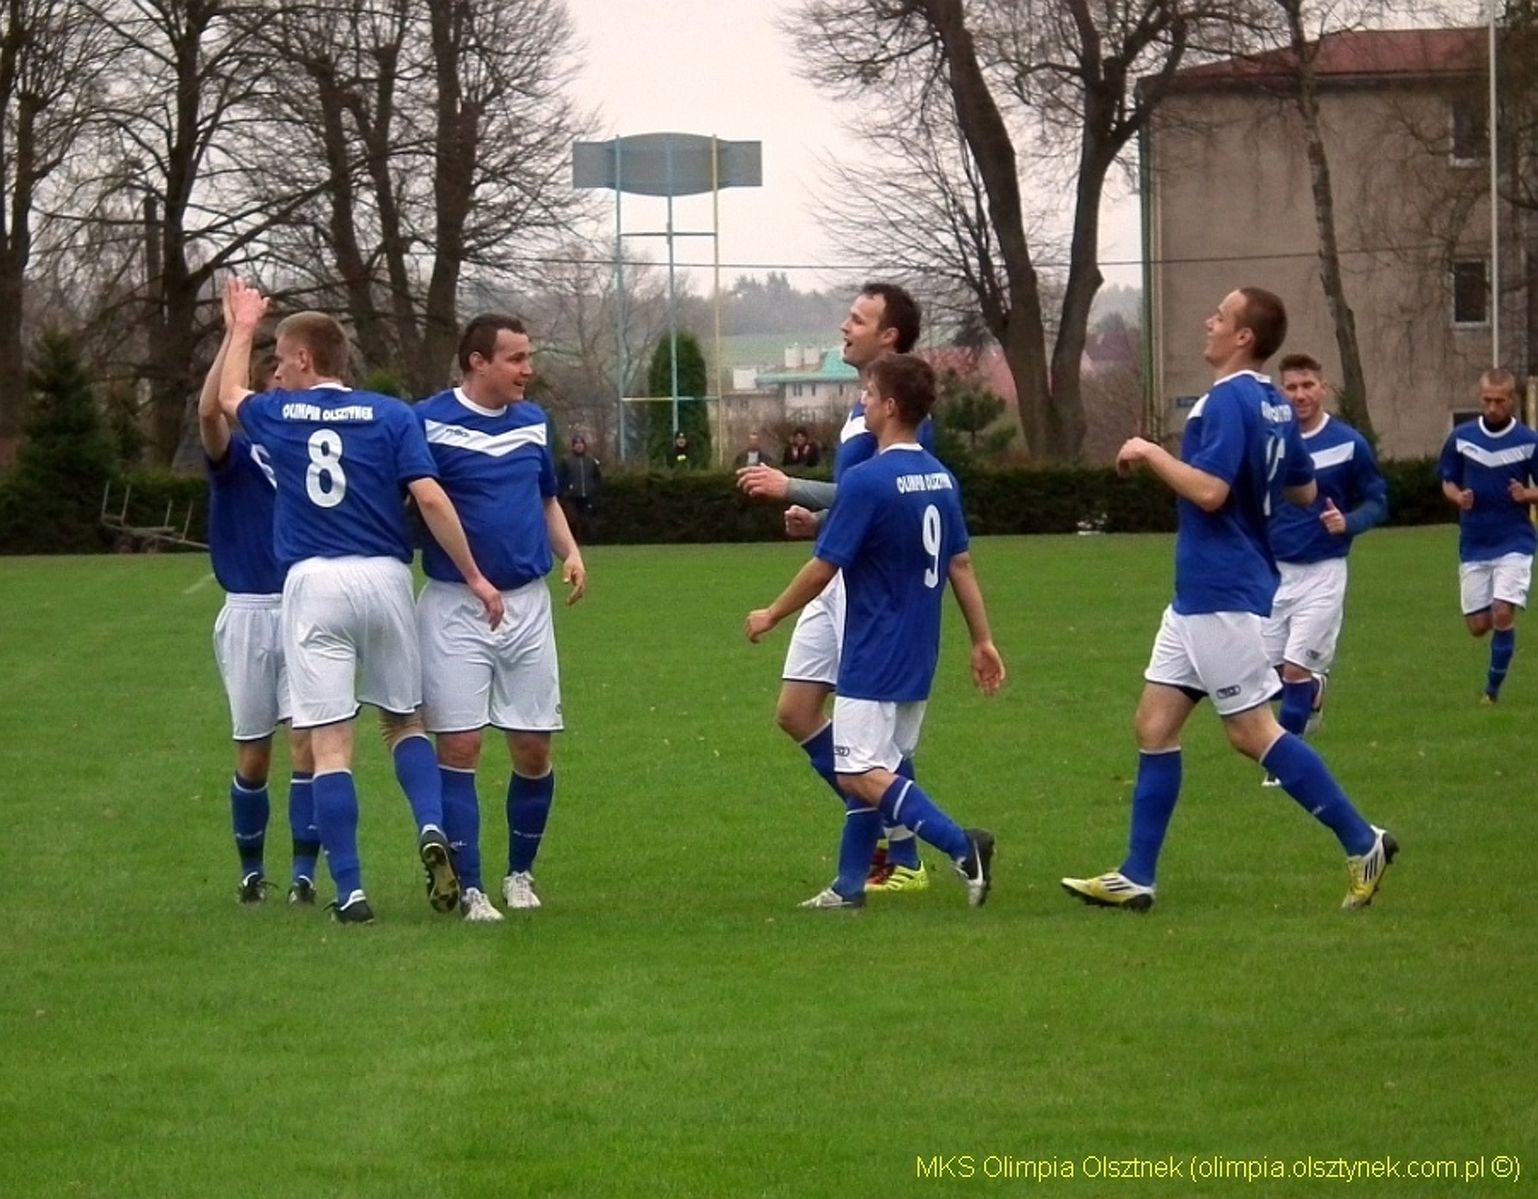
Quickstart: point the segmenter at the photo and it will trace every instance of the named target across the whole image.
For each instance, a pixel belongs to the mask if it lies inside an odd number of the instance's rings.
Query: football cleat
[[[316,891],[312,882],[309,878],[301,875],[296,877],[288,892],[288,904],[293,905],[305,905],[312,906],[316,903],[317,897]]]
[[[1125,909],[1146,913],[1154,904],[1156,887],[1137,884],[1118,871],[1112,871],[1090,878],[1064,878],[1060,880],[1061,887],[1070,895],[1090,905]]]
[[[504,900],[510,909],[521,910],[533,910],[542,907],[542,903],[534,888],[534,880],[531,872],[523,871],[510,874],[504,878],[502,886]]]
[[[238,902],[245,905],[265,903],[267,890],[274,889],[274,884],[265,879],[261,871],[251,871],[244,875],[239,884],[237,894]]]
[[[926,869],[922,863],[916,868],[909,868],[888,862],[882,871],[868,878],[865,885],[865,892],[911,892],[925,890],[929,887],[929,877]]]
[[[504,921],[504,916],[491,902],[484,892],[478,888],[470,887],[464,889],[460,903],[464,920],[473,923],[492,923]]]
[[[1323,726],[1325,692],[1328,679],[1327,675],[1315,673],[1313,677],[1316,683],[1316,688],[1312,706],[1304,730],[1305,736],[1312,736],[1321,730]]]
[[[373,924],[374,915],[362,890],[353,890],[345,902],[338,900],[328,905],[334,921],[344,924]]]
[[[1498,697],[1496,693],[1485,691],[1482,695],[1479,701],[1479,706],[1495,706],[1498,702]]]
[[[828,910],[858,910],[865,906],[866,901],[863,893],[850,897],[842,896],[830,886],[807,900],[801,902],[798,906],[803,909]]]
[[[1354,910],[1368,907],[1375,896],[1388,866],[1392,864],[1399,851],[1397,840],[1384,829],[1373,826],[1375,837],[1374,845],[1366,854],[1347,857],[1348,877],[1348,891],[1342,903],[1342,908]]]
[[[966,856],[954,863],[954,868],[966,887],[969,906],[980,907],[985,903],[991,888],[991,865],[995,850],[995,840],[992,834],[983,829],[967,829],[966,834],[970,848]]]
[[[878,842],[873,854],[867,879],[874,879],[888,869],[888,850],[889,844],[884,838]]]
[[[419,841],[419,854],[427,873],[426,886],[430,904],[434,911],[445,913],[457,910],[460,900],[460,887],[450,848],[441,830],[429,824],[423,831]]]
[[[1281,786],[1281,782],[1278,777],[1266,772],[1261,782],[1261,786],[1265,788],[1276,788]]]

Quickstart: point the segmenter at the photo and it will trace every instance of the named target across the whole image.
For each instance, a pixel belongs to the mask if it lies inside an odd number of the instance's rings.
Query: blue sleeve
[[[1355,465],[1352,487],[1353,508],[1346,516],[1346,532],[1353,536],[1363,533],[1386,521],[1388,514],[1387,483],[1378,466],[1371,447],[1364,438],[1358,437],[1353,461]]]
[[[561,489],[556,466],[549,444],[551,430],[547,419],[546,426],[546,444],[540,448],[541,458],[538,484],[541,496],[549,498],[559,495]]]
[[[1189,465],[1221,479],[1224,483],[1232,485],[1245,459],[1246,441],[1242,411],[1230,392],[1219,390],[1209,393],[1201,414],[1200,443]]]
[[[411,409],[401,403],[395,413],[393,420],[396,431],[396,477],[401,484],[408,484],[420,478],[437,478],[438,471],[425,435],[423,424]]]
[[[952,495],[954,514],[954,534],[950,554],[952,558],[968,551],[970,542],[959,485],[956,486],[952,475],[954,488]]]
[[[1455,429],[1445,442],[1440,458],[1440,475],[1443,481],[1451,482],[1462,488],[1463,482],[1463,460],[1457,449],[1457,432]]]
[[[279,392],[251,393],[243,399],[237,407],[235,418],[253,442],[261,443],[265,439],[264,434],[272,433],[271,422],[273,406]]]
[[[1285,448],[1281,482],[1283,487],[1302,487],[1315,479],[1312,457],[1305,446],[1298,423],[1294,420],[1287,423],[1283,435]]]
[[[851,471],[841,485],[814,548],[814,556],[844,569],[853,562],[867,533],[875,511],[874,495],[859,474]]]

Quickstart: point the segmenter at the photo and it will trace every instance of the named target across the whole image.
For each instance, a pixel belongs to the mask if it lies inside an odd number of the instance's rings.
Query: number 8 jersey
[[[1184,463],[1223,480],[1231,490],[1220,509],[1211,513],[1179,497],[1173,611],[1182,615],[1241,611],[1269,617],[1279,577],[1269,539],[1269,515],[1282,502],[1281,489],[1309,483],[1314,477],[1312,463],[1301,439],[1292,407],[1266,376],[1246,369],[1218,380],[1191,410],[1183,435],[1181,458]]]
[[[237,416],[250,438],[266,450],[278,484],[273,528],[277,558],[284,569],[307,558],[390,557],[409,563],[412,556],[403,503],[404,487],[415,479],[436,477],[436,469],[420,425],[407,405],[398,399],[370,392],[350,390],[338,384],[323,384],[303,392],[275,391],[250,395],[240,405]]]
[[[941,602],[952,558],[968,549],[969,541],[956,480],[937,459],[918,444],[897,444],[852,468],[841,479],[836,498],[813,554],[842,569],[847,600],[843,647],[835,693],[840,697],[888,702],[912,702],[927,699],[938,660]]]

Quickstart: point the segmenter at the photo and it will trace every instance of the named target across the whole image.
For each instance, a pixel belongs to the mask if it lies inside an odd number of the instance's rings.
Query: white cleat
[[[1279,778],[1271,774],[1267,773],[1263,778],[1260,785],[1265,788],[1276,788],[1281,786],[1281,782]]]
[[[503,895],[508,908],[514,910],[531,910],[540,908],[543,904],[533,888],[534,880],[530,871],[512,873],[504,878],[502,886]]]
[[[476,923],[488,923],[503,922],[504,915],[493,905],[485,893],[477,888],[466,888],[462,894],[460,904],[464,921]]]
[[[1324,718],[1324,708],[1325,690],[1328,679],[1327,675],[1316,673],[1312,676],[1317,681],[1317,689],[1312,707],[1305,728],[1305,736],[1312,736],[1322,729]]]

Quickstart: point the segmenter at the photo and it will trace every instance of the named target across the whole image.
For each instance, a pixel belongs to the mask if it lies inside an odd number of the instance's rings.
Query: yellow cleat
[[[1374,826],[1375,840],[1373,847],[1366,854],[1348,857],[1348,892],[1341,906],[1349,911],[1369,907],[1381,883],[1384,874],[1397,855],[1399,847],[1395,838],[1385,830]]]
[[[865,892],[914,892],[928,889],[930,884],[928,872],[922,863],[916,868],[909,868],[888,862],[880,871],[872,874],[867,880],[865,886]]]
[[[1147,912],[1153,905],[1155,898],[1155,887],[1137,884],[1118,871],[1112,871],[1090,878],[1062,878],[1060,884],[1068,894],[1090,905],[1125,909],[1140,912]]]

